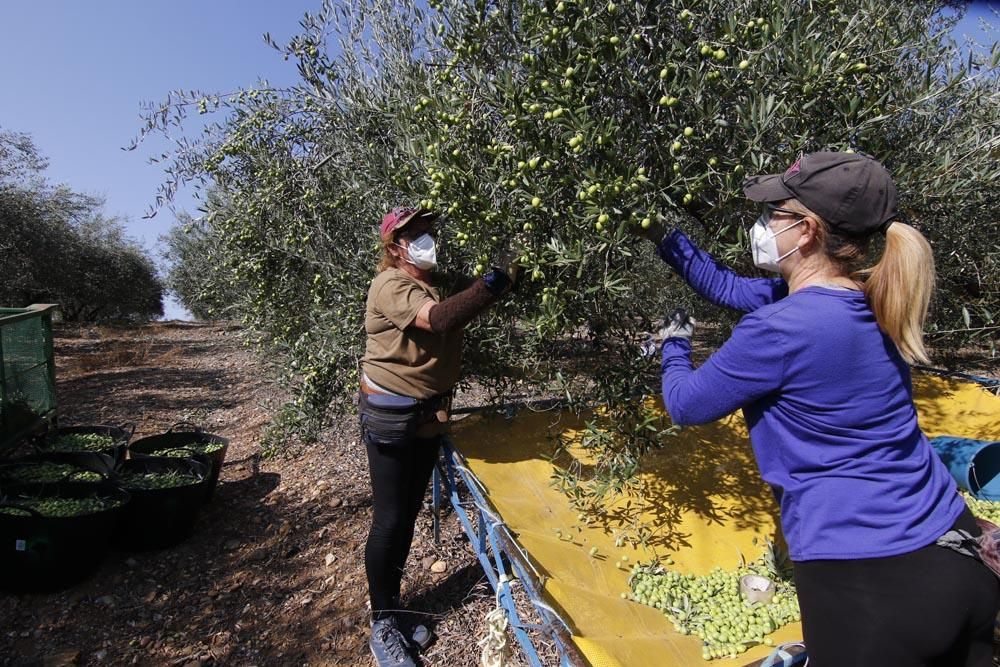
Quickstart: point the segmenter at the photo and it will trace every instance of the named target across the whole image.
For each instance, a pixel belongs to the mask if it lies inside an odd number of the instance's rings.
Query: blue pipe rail
[[[432,487],[435,542],[440,543],[440,523],[439,519],[443,487],[491,585],[529,664],[533,667],[542,667],[543,663],[528,631],[537,629],[552,639],[559,654],[561,667],[573,667],[586,664],[570,639],[567,625],[550,606],[541,600],[537,580],[526,555],[515,542],[504,524],[489,504],[481,490],[481,484],[464,464],[450,442],[446,438],[438,464],[434,469]],[[542,623],[528,623],[521,618],[516,607],[511,586],[514,580],[519,581]],[[460,497],[459,480],[469,495],[468,501]]]

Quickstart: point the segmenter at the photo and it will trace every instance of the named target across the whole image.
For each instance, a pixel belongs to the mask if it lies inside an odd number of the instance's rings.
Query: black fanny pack
[[[950,530],[936,540],[936,544],[981,561],[985,565],[1000,578],[1000,528],[988,521],[979,517],[974,517],[967,508],[963,515]]]
[[[439,395],[428,399],[418,399],[402,396],[382,394],[367,394],[362,390],[359,394],[359,412],[362,434],[366,442],[377,445],[396,445],[403,444],[414,436],[419,427],[437,418],[436,413],[445,406],[450,394]]]

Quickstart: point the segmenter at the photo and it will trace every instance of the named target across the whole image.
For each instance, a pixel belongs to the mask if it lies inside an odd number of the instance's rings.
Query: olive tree
[[[345,407],[356,386],[356,364],[364,346],[363,308],[377,250],[376,224],[386,209],[403,202],[444,211],[440,254],[444,267],[478,275],[504,247],[514,247],[525,270],[515,294],[470,330],[465,366],[497,397],[519,382],[559,393],[574,407],[600,402],[609,405],[612,430],[592,428],[585,440],[599,462],[586,480],[567,471],[560,481],[584,505],[627,483],[642,453],[659,442],[665,426],[628,397],[655,391],[656,364],[638,354],[640,345],[665,307],[695,300],[630,233],[659,219],[678,226],[736,269],[751,272],[744,223],[756,216],[739,189],[746,175],[784,170],[801,152],[828,149],[865,151],[885,162],[897,178],[906,215],[934,241],[943,288],[931,327],[950,336],[996,326],[999,236],[989,221],[999,172],[997,50],[965,58],[947,35],[952,22],[935,2],[726,0],[641,2],[574,0],[444,0],[426,5],[397,0],[330,3],[302,20],[302,32],[275,50],[298,63],[301,81],[286,90],[262,85],[227,95],[177,92],[148,109],[144,133],[173,130],[190,113],[218,114],[199,139],[178,142],[162,199],[188,181],[218,189],[225,201],[206,212],[206,232],[218,240],[211,257],[240,291],[233,306],[297,392],[281,424],[315,425],[331,405]],[[731,324],[734,316],[698,305],[700,318]]]

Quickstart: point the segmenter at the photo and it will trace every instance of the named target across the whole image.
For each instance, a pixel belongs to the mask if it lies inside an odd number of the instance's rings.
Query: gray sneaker
[[[378,667],[417,667],[409,651],[409,643],[400,631],[395,618],[391,616],[383,619],[375,620],[372,625],[369,645]]]

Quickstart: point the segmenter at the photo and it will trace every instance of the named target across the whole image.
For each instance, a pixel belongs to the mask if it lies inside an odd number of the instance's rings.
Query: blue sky
[[[123,151],[140,127],[140,102],[161,100],[172,89],[223,91],[253,85],[260,76],[277,85],[297,79],[295,65],[264,44],[261,35],[268,31],[279,43],[298,32],[301,15],[319,8],[320,0],[241,1],[233,0],[91,0],[7,0],[0,5],[0,128],[31,134],[42,153],[49,158],[48,178],[54,182],[63,182],[76,190],[106,197],[106,213],[127,218],[129,234],[150,249],[175,220],[168,209],[149,220],[142,219],[163,179],[162,168],[147,163],[151,148]],[[179,207],[194,212],[196,203],[189,190],[178,196]],[[167,317],[184,313],[176,303],[169,303]]]
[[[7,0],[0,5],[0,128],[31,134],[42,153],[49,158],[48,178],[84,192],[100,195],[106,198],[106,213],[127,219],[128,232],[158,256],[157,239],[175,222],[169,210],[162,210],[153,220],[142,219],[163,179],[161,168],[147,163],[155,144],[133,152],[122,151],[140,127],[140,102],[161,100],[170,89],[200,89],[216,93],[252,85],[260,77],[278,85],[296,80],[295,65],[265,45],[260,36],[267,31],[280,42],[297,33],[303,12],[317,10],[321,0],[42,0]],[[1000,8],[999,2],[978,2],[956,32],[990,42],[998,38],[995,30],[988,38],[980,32],[975,19]],[[194,212],[196,204],[189,189],[178,196],[177,207]],[[167,317],[185,316],[182,307],[172,302],[166,305]]]

